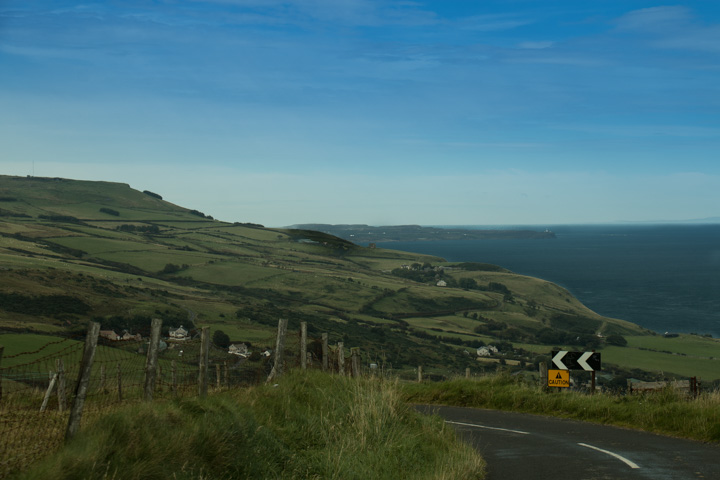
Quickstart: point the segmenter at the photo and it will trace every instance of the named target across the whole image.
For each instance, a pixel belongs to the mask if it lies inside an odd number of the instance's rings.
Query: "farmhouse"
[[[245,358],[250,355],[250,353],[247,345],[243,343],[239,344],[233,344],[229,346],[228,353],[230,354],[239,356]]]
[[[494,346],[490,345],[488,346],[484,346],[477,349],[477,355],[481,357],[487,357],[498,353],[498,349]]]
[[[116,333],[112,330],[102,330],[98,333],[100,337],[111,341],[117,341],[121,340],[121,336]]]
[[[126,330],[124,330],[122,335],[119,340],[127,341],[131,341],[129,340],[136,341],[141,341],[143,337],[139,334],[132,334]]]
[[[181,326],[176,329],[170,329],[169,332],[169,336],[171,340],[179,340],[181,341],[190,339],[188,338],[189,331],[183,328],[182,324]]]

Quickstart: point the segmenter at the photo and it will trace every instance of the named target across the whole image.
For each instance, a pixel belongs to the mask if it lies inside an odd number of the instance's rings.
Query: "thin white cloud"
[[[192,2],[222,5],[254,10],[256,13],[293,23],[309,20],[355,26],[370,26],[393,25],[418,26],[435,24],[438,20],[433,12],[423,9],[421,4],[414,2],[393,1],[389,2],[373,0],[194,0]]]
[[[632,11],[624,15],[616,20],[616,25],[619,30],[634,31],[666,32],[688,24],[692,20],[692,16],[690,12],[686,7],[678,6],[661,6]]]
[[[518,48],[523,49],[528,49],[535,50],[551,48],[557,42],[551,41],[526,41],[518,44]]]
[[[650,37],[649,44],[657,48],[714,52],[720,52],[720,24],[709,24],[696,17],[691,10],[682,6],[662,6],[633,11],[619,18],[616,22],[617,30],[622,33],[646,34]]]
[[[490,15],[477,15],[465,17],[453,22],[453,26],[465,30],[470,30],[480,32],[496,32],[514,29],[531,24],[535,21],[515,14],[492,14]]]

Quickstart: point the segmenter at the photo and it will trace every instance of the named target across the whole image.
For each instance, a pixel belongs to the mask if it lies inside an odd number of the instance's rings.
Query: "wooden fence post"
[[[417,379],[418,383],[421,383],[423,378],[423,371],[422,366],[418,366],[417,373]]]
[[[76,434],[79,429],[85,400],[87,392],[100,329],[100,323],[94,322],[90,322],[86,338],[82,361],[80,365],[76,387],[71,409],[68,425],[65,436],[66,441],[70,440]]]
[[[44,396],[40,409],[41,413],[45,411],[50,397],[53,389],[57,381],[57,377],[58,377],[57,373],[49,372],[50,382],[49,380],[49,385]]]
[[[146,359],[144,393],[144,401],[148,402],[152,401],[156,382],[157,370],[157,362],[162,321],[161,319],[153,318],[151,325],[151,335],[150,342]]]
[[[172,360],[171,365],[171,390],[173,394],[173,395],[177,395],[177,377],[176,364],[176,360]]]
[[[328,337],[328,333],[322,333],[322,371],[327,372],[329,368],[329,354]]]
[[[543,389],[544,390],[548,390],[548,366],[546,362],[541,362],[540,361],[539,366],[540,385]]]
[[[225,360],[223,368],[223,381],[226,388],[229,388],[229,375],[228,371],[229,371],[228,361],[226,360]]]
[[[105,389],[106,377],[105,364],[101,364],[100,367],[100,380],[99,391],[104,393]]]
[[[66,397],[66,384],[64,368],[64,361],[59,357],[56,361],[57,379],[57,386],[58,408],[59,411],[62,412],[66,409],[67,395]]]
[[[338,342],[337,346],[338,364],[338,373],[341,375],[345,375],[345,366],[344,347],[344,343],[342,342]]]
[[[0,345],[0,366],[2,362],[2,360],[4,350],[4,346]],[[2,399],[2,375],[0,375],[0,402]]]
[[[465,374],[465,378],[468,379],[470,378],[470,369],[471,371],[470,367],[466,367]]]
[[[300,343],[300,353],[301,369],[306,371],[307,367],[307,322],[301,322]]]
[[[209,352],[209,344],[210,338],[209,331],[209,327],[203,327],[201,333],[200,359],[199,364],[198,393],[200,397],[206,398],[208,389],[208,374]]]
[[[120,401],[121,402],[123,398],[122,393],[122,382],[121,365],[118,361],[116,366],[117,372],[117,381],[118,401]]]
[[[361,376],[360,369],[360,356],[359,347],[352,347],[351,350],[351,369],[353,378],[358,378]]]
[[[287,319],[279,319],[275,353],[274,365],[266,381],[269,382],[281,376],[283,372],[283,357],[285,338],[288,321]]]
[[[215,366],[216,374],[216,387],[218,390],[222,387],[221,380],[221,365],[217,362]]]

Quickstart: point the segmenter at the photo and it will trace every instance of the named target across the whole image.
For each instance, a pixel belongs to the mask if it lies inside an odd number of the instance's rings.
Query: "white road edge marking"
[[[617,454],[597,447],[583,443],[578,443],[578,445],[585,447],[604,453],[613,457],[623,462],[633,469],[638,469],[642,467],[629,460]]]
[[[495,427],[491,427],[482,425],[472,424],[457,422],[449,421],[445,421],[445,423],[471,427],[487,429],[501,431],[525,435],[529,435],[529,432],[507,429]]]

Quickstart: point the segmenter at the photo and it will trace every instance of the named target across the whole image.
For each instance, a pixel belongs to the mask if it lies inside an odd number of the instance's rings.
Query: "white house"
[[[491,345],[487,345],[489,346],[484,346],[477,349],[477,355],[481,357],[487,357],[498,353],[498,349]]]
[[[188,338],[189,331],[183,328],[182,324],[181,326],[176,329],[170,329],[169,331],[169,335],[170,339],[177,340],[187,340]]]
[[[126,341],[131,341],[129,340],[137,341],[141,341],[143,337],[139,334],[132,334],[126,330],[125,331],[124,329],[122,337],[121,335],[121,340]]]
[[[239,344],[233,344],[229,346],[228,353],[230,354],[239,356],[245,358],[250,355],[250,353],[247,345],[243,343]]]
[[[111,330],[102,330],[99,332],[99,336],[108,340],[113,341],[117,341],[121,340],[121,337],[115,331]]]
[[[445,280],[439,280],[436,285],[439,287],[445,287],[447,286],[447,282],[443,281]]]

